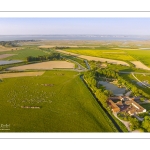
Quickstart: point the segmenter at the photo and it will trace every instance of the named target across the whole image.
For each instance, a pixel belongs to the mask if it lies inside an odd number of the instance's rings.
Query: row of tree
[[[46,56],[38,56],[36,57],[32,56],[28,56],[27,59],[28,62],[36,61],[40,61],[51,60],[61,60],[62,59],[59,53],[51,53],[50,55]]]
[[[130,116],[128,113],[124,112],[119,112],[117,115],[120,119],[126,121],[130,121],[130,128],[132,131],[138,129],[142,128],[141,127],[141,122],[137,120],[137,118]]]
[[[56,46],[55,49],[69,49],[69,47],[63,46]]]
[[[94,71],[90,71],[92,70],[85,72],[84,74],[84,78],[90,88],[93,92],[97,98],[102,104],[106,109],[107,107],[107,102],[108,96],[110,96],[112,94],[111,91],[106,90],[105,87],[101,86],[99,86],[96,76],[96,72]]]
[[[150,116],[146,115],[148,116],[145,116],[143,121],[142,122],[137,120],[136,118],[130,117],[129,122],[130,120],[131,125],[130,126],[131,130],[141,129],[141,130],[146,132],[150,132]]]
[[[15,42],[9,41],[0,41],[0,45],[7,47],[17,47],[18,46]]]
[[[137,129],[140,129],[141,131],[150,132],[150,119],[149,112],[144,113],[140,114],[140,117],[144,118],[144,120],[142,122],[140,121],[136,118],[132,116],[131,116],[128,114],[124,112],[120,112],[119,114],[118,112],[118,117],[123,120],[128,121],[130,121],[130,129],[133,131]]]

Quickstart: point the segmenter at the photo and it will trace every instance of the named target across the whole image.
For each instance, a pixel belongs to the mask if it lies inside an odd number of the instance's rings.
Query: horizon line
[[[84,35],[88,35],[103,36],[150,36],[150,34],[0,34],[0,36],[38,36],[45,35],[43,36],[57,35],[80,35],[80,36]]]

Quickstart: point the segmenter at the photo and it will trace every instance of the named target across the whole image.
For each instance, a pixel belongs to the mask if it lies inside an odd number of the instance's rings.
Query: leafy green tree
[[[143,102],[144,100],[143,96],[142,98],[141,96],[140,101]]]
[[[130,121],[131,124],[130,129],[133,130],[140,128],[140,122],[135,118],[131,118]]]
[[[145,115],[144,120],[142,123],[142,127],[148,131],[149,133],[150,131],[150,116],[146,116]]]

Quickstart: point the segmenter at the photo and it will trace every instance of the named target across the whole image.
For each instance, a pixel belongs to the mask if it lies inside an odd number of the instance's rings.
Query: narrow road
[[[118,73],[125,74],[133,74],[131,73],[138,74],[143,74],[150,75],[150,73],[146,73],[136,72],[127,72],[121,71]]]
[[[137,78],[135,77],[133,73],[132,72],[132,76],[139,82],[143,85],[147,87],[148,88],[150,88],[150,87],[145,84]]]
[[[135,114],[134,113],[134,117],[138,119],[139,121],[143,121],[145,119],[138,116]]]
[[[89,65],[87,60],[84,60],[88,69],[90,70],[90,65]]]
[[[114,116],[121,122],[125,125],[129,132],[131,132],[130,126],[130,122],[128,121],[124,121],[120,119],[117,115],[117,113],[113,113]]]
[[[78,69],[75,69],[80,72],[83,71],[87,71],[87,68],[86,68],[76,61],[73,60],[65,57],[65,59],[69,60],[70,61],[71,61],[77,65],[78,65]],[[64,54],[61,52],[60,52],[60,53]]]
[[[78,65],[78,68],[75,70],[80,71],[86,71],[87,69],[83,66],[77,62],[71,59],[65,58],[70,61],[71,61],[77,65]]]
[[[150,100],[146,100],[142,102],[139,102],[139,104],[146,104],[150,103]]]

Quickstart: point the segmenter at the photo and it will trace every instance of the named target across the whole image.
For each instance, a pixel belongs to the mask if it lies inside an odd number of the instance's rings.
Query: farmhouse
[[[141,113],[146,112],[146,109],[145,109],[137,103],[134,101],[135,100],[128,97],[124,97],[120,98],[120,97],[118,98],[116,97],[118,101],[119,99],[121,100],[116,102],[116,103],[114,102],[115,98],[110,99],[108,100],[108,104],[113,112],[118,112],[116,113],[121,112],[125,112],[131,115],[137,114]]]
[[[137,103],[135,101],[131,101],[130,106],[131,107],[128,111],[129,114],[132,115],[141,113],[146,112],[146,109],[145,109]]]
[[[112,111],[117,113],[120,112],[120,108],[111,100],[108,100],[108,104],[111,108]]]

